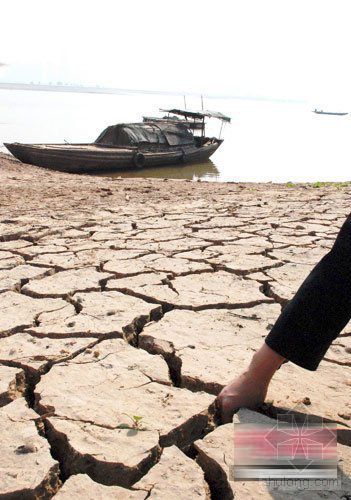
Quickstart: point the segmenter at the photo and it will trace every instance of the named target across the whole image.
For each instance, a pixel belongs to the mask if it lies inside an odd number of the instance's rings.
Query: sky
[[[11,81],[52,83],[61,82],[122,88],[204,93],[209,94],[298,100],[351,105],[351,70],[350,59],[351,37],[351,2],[347,0],[190,0],[134,0],[130,2],[103,0],[13,0],[1,3],[0,36],[0,81]]]

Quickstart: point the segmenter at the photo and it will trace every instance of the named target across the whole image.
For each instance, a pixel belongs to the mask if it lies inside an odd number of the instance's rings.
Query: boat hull
[[[315,110],[314,111],[315,114],[327,115],[340,116],[344,116],[348,114],[347,112],[327,112]]]
[[[200,163],[208,160],[221,144],[222,140],[214,139],[201,146],[189,146],[170,150],[154,151],[145,151],[135,148],[102,147],[94,144],[81,144],[71,145],[55,144],[51,145],[37,144],[5,143],[6,148],[21,162],[51,169],[74,173],[85,173],[105,171],[111,171],[140,168],[192,163]],[[141,153],[143,157],[139,167],[136,166],[135,157],[136,153]]]

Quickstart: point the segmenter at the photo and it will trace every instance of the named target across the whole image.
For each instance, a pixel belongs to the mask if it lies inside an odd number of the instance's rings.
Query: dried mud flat
[[[253,352],[257,350],[280,312],[312,267],[329,249],[349,209],[351,187],[326,186],[322,187],[246,184],[84,177],[53,172],[18,163],[5,155],[0,155],[0,418],[1,435],[0,498],[68,498],[184,498],[292,498],[298,494],[268,489],[264,483],[231,482],[230,469],[233,458],[233,426],[219,424],[213,402],[220,389],[245,367]],[[351,402],[351,329],[348,325],[331,347],[317,372],[308,372],[288,363],[275,376],[265,405],[255,411],[241,410],[234,417],[239,421],[260,421],[290,410],[300,421],[307,416],[339,423],[339,469],[343,488],[329,493],[314,491],[299,494],[299,498],[342,498],[351,493]]]

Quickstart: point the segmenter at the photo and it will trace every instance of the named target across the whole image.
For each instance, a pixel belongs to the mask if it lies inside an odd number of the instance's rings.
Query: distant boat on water
[[[348,114],[347,112],[329,112],[321,110],[314,109],[314,111],[313,112],[317,114],[331,115],[340,116],[344,116]]]

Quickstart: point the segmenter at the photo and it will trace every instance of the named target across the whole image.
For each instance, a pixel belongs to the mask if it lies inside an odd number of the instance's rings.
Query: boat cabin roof
[[[178,109],[160,109],[160,111],[174,114],[195,119],[204,119],[205,117],[212,118],[216,118],[222,121],[229,122],[231,121],[231,118],[217,111],[201,110],[203,111],[193,111]]]
[[[185,145],[194,143],[194,137],[188,127],[181,123],[177,123],[169,121],[163,121],[151,122],[147,122],[127,124],[118,124],[107,127],[99,136],[94,143],[98,144],[102,144],[118,146],[137,146],[141,144],[160,144],[172,146]]]

